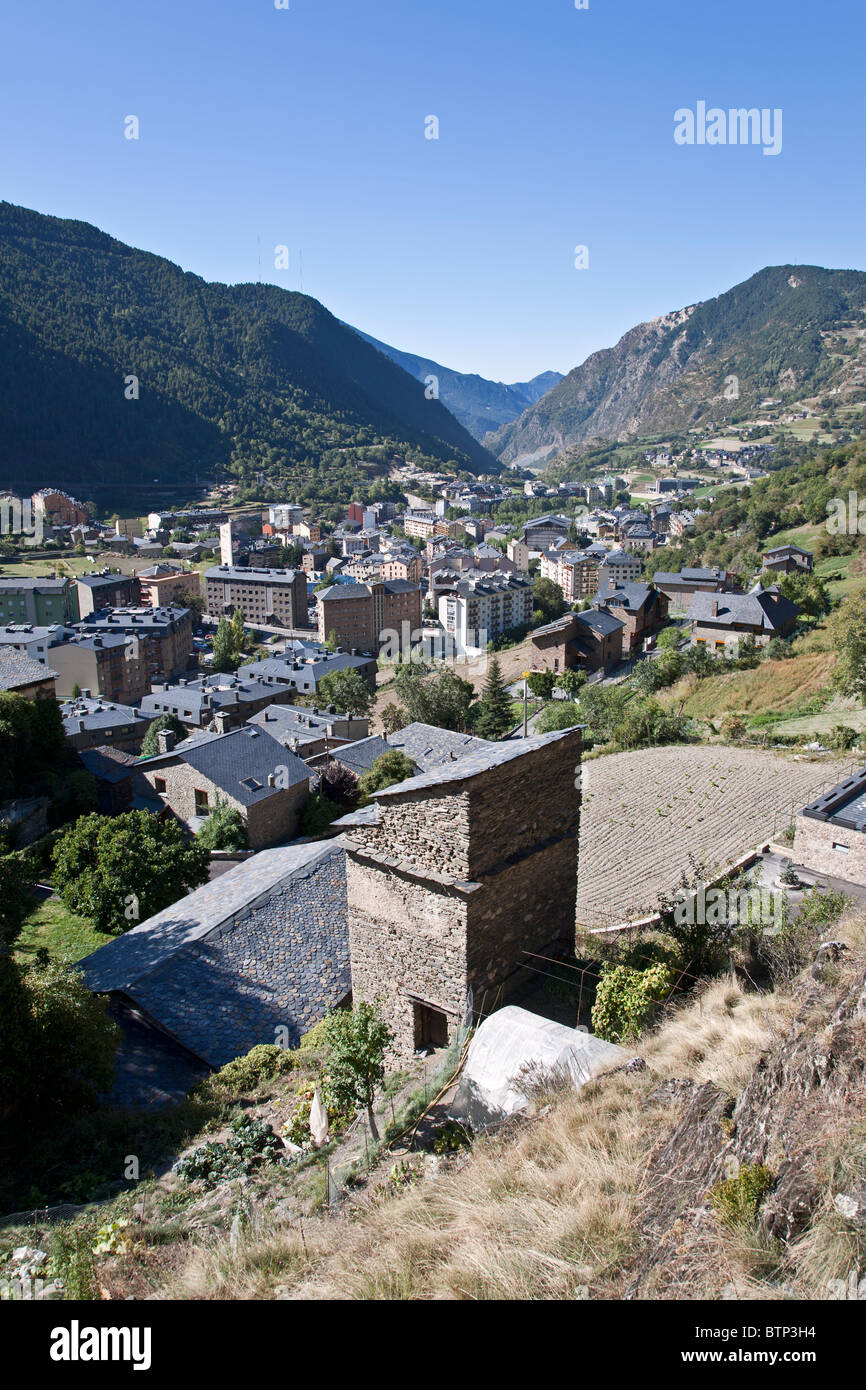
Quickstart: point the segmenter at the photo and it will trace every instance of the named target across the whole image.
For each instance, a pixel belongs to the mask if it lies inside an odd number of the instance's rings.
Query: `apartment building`
[[[421,584],[399,579],[365,583],[337,584],[318,593],[319,637],[324,643],[333,632],[339,645],[350,650],[377,652],[383,639],[382,634],[387,631],[401,633],[408,622],[410,632],[419,629],[421,624]]]
[[[83,575],[76,579],[79,613],[82,619],[97,611],[110,607],[119,608],[137,605],[140,600],[140,590],[136,576],[112,572],[108,568]]]
[[[533,583],[527,576],[494,572],[459,580],[452,590],[440,596],[438,606],[440,623],[459,652],[485,651],[487,643],[510,629],[531,623],[533,609]]]
[[[207,611],[213,617],[229,614],[240,608],[248,621],[265,625],[276,625],[293,628],[307,626],[307,579],[303,570],[281,569],[247,569],[221,564],[205,572],[205,596]]]
[[[32,495],[32,505],[35,513],[41,514],[44,521],[55,525],[70,526],[88,523],[89,517],[88,507],[65,492],[55,489],[46,488],[38,491]]]
[[[201,593],[200,577],[197,571],[187,571],[180,569],[175,565],[158,563],[140,572],[138,578],[142,604],[157,608],[178,603],[182,604],[191,596],[198,597]]]
[[[596,593],[598,585],[598,574],[601,557],[598,552],[590,553],[573,550],[546,552],[541,557],[540,576],[549,579],[561,588],[566,602],[570,604],[581,599],[590,597]]]
[[[426,540],[437,531],[438,519],[434,511],[406,510],[401,519],[406,536],[416,536]],[[448,534],[446,526],[445,534]]]
[[[28,577],[22,576],[0,576],[0,624],[5,625],[12,623],[30,623],[36,626],[46,626],[78,622],[80,616],[77,586],[72,579],[49,576]]]

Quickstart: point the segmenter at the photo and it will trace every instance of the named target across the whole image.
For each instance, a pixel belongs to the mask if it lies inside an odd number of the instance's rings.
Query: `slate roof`
[[[142,767],[147,770],[180,760],[199,771],[205,777],[247,808],[280,791],[309,779],[310,771],[304,763],[264,730],[246,725],[225,734],[187,740],[180,743],[169,753],[142,760]],[[283,769],[280,788],[268,786],[268,777],[276,773],[278,767]]]
[[[340,747],[333,752],[334,759],[350,769],[359,777],[370,771],[377,758],[392,750],[388,742],[378,735],[372,735],[366,738]]]
[[[66,733],[71,735],[79,731],[79,725],[83,724],[84,730],[89,731],[139,724],[143,735],[151,723],[151,716],[141,713],[133,707],[95,698],[78,697],[61,703],[60,709]]]
[[[815,819],[860,831],[866,830],[866,768],[862,768],[857,773],[836,785],[807,806],[801,814],[808,818]]]
[[[687,621],[709,626],[728,627],[747,625],[765,632],[775,632],[798,615],[800,609],[776,589],[745,594],[727,594],[695,593],[687,615]],[[714,603],[718,611],[714,615],[712,611]]]
[[[624,608],[631,612],[639,612],[658,592],[648,584],[636,582],[610,588],[605,592],[600,592],[591,601],[593,607],[603,606],[607,607],[616,606]]]
[[[25,654],[6,646],[0,646],[0,690],[13,691],[23,687],[57,678],[58,673]]]
[[[131,777],[139,762],[136,756],[123,750],[107,745],[92,749],[81,750],[79,756],[86,770],[102,781],[113,783],[119,783]]]
[[[391,748],[402,752],[413,761],[422,773],[429,772],[438,767],[455,762],[471,753],[483,753],[492,746],[489,741],[467,734],[443,729],[420,722],[414,722],[387,737],[387,743]]]
[[[623,622],[605,610],[597,610],[590,609],[574,615],[577,622],[589,628],[598,636],[606,636],[625,626]]]
[[[344,850],[337,841],[264,850],[77,963],[90,990],[125,995],[188,1050],[217,1068],[261,1043],[274,1043],[278,1026],[288,1028],[290,1045],[349,994],[350,978]]]
[[[374,793],[375,798],[389,797],[469,780],[491,769],[515,760],[546,745],[574,734],[575,728],[529,738],[487,743],[484,752],[474,751],[445,766],[440,766],[420,775]]]

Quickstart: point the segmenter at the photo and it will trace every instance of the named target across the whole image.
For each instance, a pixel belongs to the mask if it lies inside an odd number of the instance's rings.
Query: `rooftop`
[[[0,691],[14,691],[20,688],[57,678],[58,673],[30,657],[7,646],[0,646]]]
[[[169,753],[142,760],[141,766],[146,771],[179,760],[185,762],[245,807],[252,806],[281,791],[308,780],[311,773],[304,763],[269,734],[260,728],[246,725],[228,733],[195,738],[178,743]],[[280,785],[269,785],[269,778],[274,778],[280,768]]]

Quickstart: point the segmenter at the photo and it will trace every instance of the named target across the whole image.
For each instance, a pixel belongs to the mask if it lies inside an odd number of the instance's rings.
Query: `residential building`
[[[281,569],[246,569],[221,564],[205,571],[205,600],[207,611],[213,617],[231,614],[240,607],[246,620],[253,625],[276,625],[290,628],[305,627],[308,623],[307,578],[303,570]]]
[[[567,614],[551,623],[535,629],[530,635],[532,646],[532,664],[534,668],[556,671],[580,668],[589,674],[598,671],[609,672],[623,660],[624,622],[605,610],[592,608],[584,612]]]
[[[340,713],[332,709],[327,711],[274,703],[253,716],[249,722],[252,726],[265,729],[270,736],[305,760],[324,754],[335,747],[367,738],[369,734],[369,720]]]
[[[814,566],[814,558],[813,554],[795,545],[785,545],[767,550],[762,557],[762,570],[774,573],[811,573]]]
[[[508,541],[506,553],[508,558],[514,563],[519,571],[526,573],[529,569],[529,548],[524,541],[515,539]]]
[[[92,991],[110,995],[115,1005],[133,1010],[148,1028],[156,1049],[166,1033],[193,1057],[215,1070],[260,1044],[274,1042],[285,1028],[289,1047],[296,1047],[301,1036],[350,997],[351,987],[346,913],[345,856],[341,847],[331,842],[268,848],[92,953],[79,966]]]
[[[35,513],[41,514],[44,520],[56,525],[70,526],[86,524],[90,518],[87,506],[73,498],[65,492],[57,489],[45,488],[33,493],[32,504]]]
[[[58,693],[63,698],[71,698],[80,690],[89,690],[103,698],[121,704],[136,704],[149,692],[152,681],[161,678],[174,678],[194,665],[190,610],[178,608],[114,610],[92,614],[71,632],[63,632],[63,640],[51,646],[51,661],[58,673]]]
[[[407,509],[400,518],[406,536],[416,536],[426,539],[434,534],[437,524],[437,518],[434,511],[424,511]]]
[[[678,572],[655,571],[652,581],[657,588],[666,594],[670,602],[671,611],[682,614],[686,612],[697,593],[720,593],[728,590],[731,586],[727,572],[718,568],[684,567]]]
[[[139,709],[94,697],[85,688],[77,698],[63,701],[60,707],[66,737],[71,746],[78,751],[108,746],[137,753],[154,718]]]
[[[810,872],[866,888],[866,768],[862,768],[854,775],[843,780],[796,815],[792,862]]]
[[[404,633],[406,623],[410,633],[421,627],[421,585],[406,580],[394,579],[364,583],[336,584],[318,593],[318,630],[320,641],[327,641],[333,633],[339,646],[360,652],[377,653],[386,633]]]
[[[281,503],[268,506],[268,522],[273,531],[281,531],[292,532],[297,525],[303,520],[304,509],[301,505],[290,503]]]
[[[159,563],[141,571],[137,576],[141,593],[141,602],[154,608],[159,608],[183,603],[191,596],[200,597],[201,591],[200,576],[196,570],[185,571],[172,563]]]
[[[541,558],[539,576],[549,579],[561,588],[566,602],[570,604],[594,594],[597,590],[600,559],[598,553],[588,553],[572,549],[544,552]]]
[[[600,593],[593,599],[592,606],[599,609],[603,608],[623,623],[623,656],[634,657],[643,650],[646,640],[660,631],[667,621],[669,601],[666,595],[649,584],[641,583],[609,585],[604,594]]]
[[[30,623],[36,626],[49,626],[53,624],[70,624],[79,621],[78,591],[75,582],[68,577],[58,578],[53,576],[35,577],[0,575],[0,623],[4,626],[11,623]]]
[[[140,601],[140,593],[138,580],[135,576],[113,572],[107,569],[82,575],[76,578],[79,614],[82,619],[98,611],[108,608],[120,608],[136,606]]]
[[[611,584],[627,584],[637,582],[642,574],[643,564],[640,554],[619,549],[610,551],[600,560],[597,575],[597,590],[604,593]]]
[[[266,679],[283,684],[302,694],[316,694],[323,678],[338,671],[354,670],[362,677],[371,691],[375,692],[378,666],[375,658],[359,656],[341,651],[332,652],[319,648],[310,648],[302,653],[288,653],[285,657],[274,656],[241,666],[236,674],[242,679]]]
[[[198,678],[181,678],[175,683],[155,681],[141,701],[140,710],[152,718],[170,714],[191,729],[213,728],[221,732],[237,727],[271,703],[291,702],[294,692],[286,685],[271,677],[250,677],[227,673]]]
[[[423,562],[421,554],[413,549],[409,551],[388,551],[382,557],[382,576],[384,580],[400,579],[414,583],[420,583],[423,572]]]
[[[218,806],[227,805],[241,814],[252,850],[261,850],[294,838],[298,832],[300,813],[309,795],[310,772],[303,762],[261,728],[246,726],[221,734],[198,734],[173,746],[170,732],[165,730],[159,741],[166,751],[139,764],[142,776],[178,821],[195,834]]]
[[[57,672],[48,666],[8,646],[0,646],[0,691],[16,693],[31,701],[43,698],[55,698]]]
[[[453,641],[457,651],[469,653],[486,649],[487,643],[507,631],[530,623],[532,619],[534,583],[528,576],[495,572],[460,579],[452,590],[439,597],[439,620],[448,637]]]
[[[786,637],[794,631],[800,609],[774,587],[766,589],[758,587],[746,594],[695,593],[687,615],[692,645],[707,647],[719,652],[736,651],[743,636],[751,635],[758,646],[765,646],[773,637]]]
[[[669,533],[671,537],[679,538],[695,529],[696,520],[694,512],[686,509],[671,513],[669,519]]]

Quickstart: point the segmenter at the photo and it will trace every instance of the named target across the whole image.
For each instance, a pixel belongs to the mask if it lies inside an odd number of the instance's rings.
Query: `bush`
[[[359,787],[362,803],[365,804],[373,793],[401,782],[415,776],[415,764],[399,750],[395,749],[376,757],[371,769],[360,778]]]
[[[732,1229],[746,1229],[755,1225],[759,1206],[774,1183],[772,1172],[763,1164],[741,1165],[737,1174],[716,1184],[709,1192],[710,1203],[716,1216],[721,1223]]]
[[[721,720],[720,732],[724,738],[734,741],[742,740],[745,736],[747,731],[746,721],[739,715],[728,714]]]
[[[221,801],[205,820],[196,837],[200,845],[204,846],[210,851],[237,852],[249,849],[249,842],[246,826],[240,811]]]
[[[173,1169],[182,1180],[189,1182],[200,1180],[209,1188],[220,1182],[248,1176],[265,1162],[286,1162],[284,1145],[270,1125],[249,1115],[241,1115],[232,1122],[230,1137],[223,1143],[212,1140],[176,1162]]]
[[[852,748],[857,742],[860,736],[857,730],[845,725],[839,724],[833,727],[830,734],[829,741],[831,747],[838,750],[846,750]]]
[[[204,1078],[196,1088],[197,1094],[210,1098],[233,1097],[248,1094],[265,1083],[295,1070],[298,1065],[297,1054],[292,1050],[274,1045],[263,1044],[255,1047],[247,1054],[228,1063],[215,1073]]]
[[[300,832],[302,836],[314,838],[327,834],[333,821],[343,814],[343,809],[320,792],[315,792],[308,799],[304,806],[300,819]]]
[[[540,714],[535,727],[537,732],[541,734],[575,727],[583,722],[582,714],[578,705],[571,700],[553,702],[545,707]]]
[[[658,963],[642,971],[623,965],[603,967],[592,1012],[593,1031],[600,1037],[614,1043],[634,1041],[643,1032],[673,988],[675,976],[668,966]]]

